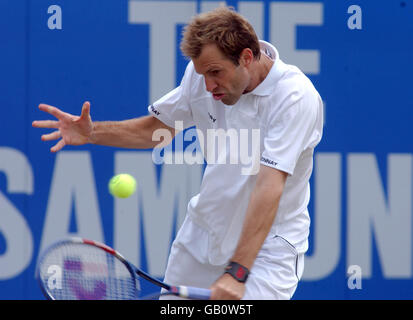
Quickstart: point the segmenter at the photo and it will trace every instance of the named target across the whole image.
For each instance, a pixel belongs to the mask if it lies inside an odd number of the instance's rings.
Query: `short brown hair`
[[[214,43],[220,49],[222,53],[236,65],[239,65],[239,60],[241,52],[246,48],[251,48],[254,58],[258,60],[260,57],[260,47],[258,38],[252,26],[246,19],[236,12],[230,7],[222,6],[212,11],[195,16],[188,25],[184,28],[182,41],[180,47],[184,55],[192,59],[200,56],[202,49],[204,45]]]

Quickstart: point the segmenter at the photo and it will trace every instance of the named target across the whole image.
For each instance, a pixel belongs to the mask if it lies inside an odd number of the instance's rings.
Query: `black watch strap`
[[[249,274],[249,270],[245,267],[235,262],[231,261],[225,269],[225,273],[228,273],[239,282],[245,283],[247,279]]]

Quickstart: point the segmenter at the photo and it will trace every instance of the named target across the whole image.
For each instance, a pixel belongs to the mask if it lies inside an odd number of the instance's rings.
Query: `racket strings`
[[[50,251],[48,255],[44,257],[40,264],[39,274],[44,287],[53,298],[59,300],[119,300],[137,299],[136,280],[124,263],[112,255],[94,246],[78,243],[64,244]]]

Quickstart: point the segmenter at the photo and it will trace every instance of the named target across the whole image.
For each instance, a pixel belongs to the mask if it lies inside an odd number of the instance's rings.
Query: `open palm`
[[[32,123],[33,127],[41,128],[58,129],[51,133],[42,135],[42,140],[47,141],[61,139],[49,150],[56,152],[62,149],[66,145],[82,145],[90,142],[91,132],[92,134],[93,124],[90,115],[90,103],[86,101],[83,105],[81,115],[77,116],[64,112],[57,108],[46,104],[40,104],[39,109],[54,116],[58,120],[47,120],[35,121]]]

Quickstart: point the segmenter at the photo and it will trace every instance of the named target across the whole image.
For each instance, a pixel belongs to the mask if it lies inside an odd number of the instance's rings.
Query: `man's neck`
[[[250,86],[248,86],[244,92],[245,93],[251,92],[252,91],[261,83],[262,83],[267,76],[274,62],[273,60],[269,58],[266,54],[262,53],[261,54],[260,59],[256,61],[254,61],[254,67],[251,69],[254,70],[254,71],[251,77],[251,81]]]

